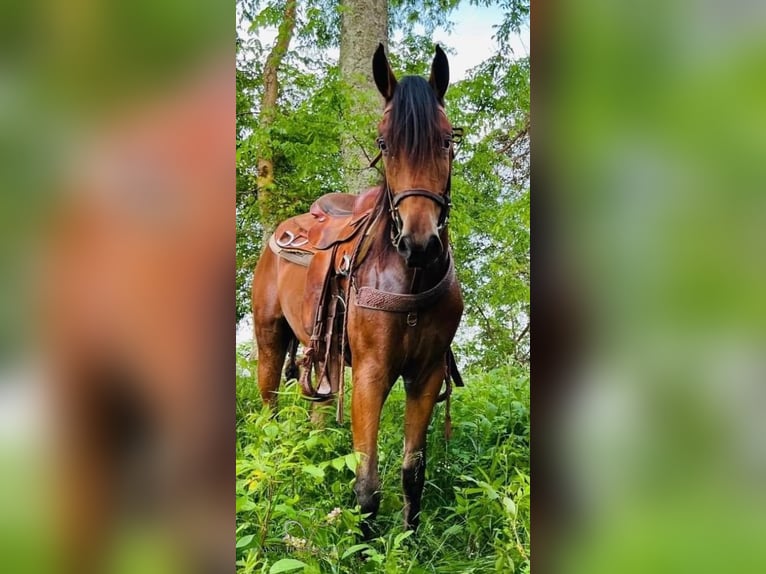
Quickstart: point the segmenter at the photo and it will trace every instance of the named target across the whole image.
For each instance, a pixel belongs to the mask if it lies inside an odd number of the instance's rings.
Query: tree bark
[[[265,62],[263,75],[264,89],[261,103],[259,120],[260,128],[267,132],[269,127],[273,124],[277,110],[276,105],[279,93],[278,70],[287,51],[295,29],[297,0],[287,0],[283,19],[279,26],[276,41]],[[257,180],[258,200],[264,232],[264,238],[268,236],[276,223],[269,209],[269,199],[274,187],[273,151],[270,136],[264,138],[264,144],[261,148],[257,162],[258,175]]]
[[[372,130],[381,108],[382,97],[379,96],[372,77],[372,57],[379,43],[388,46],[388,0],[341,0],[341,30],[339,64],[342,79],[350,86],[350,104],[345,116],[346,123],[341,143],[345,173],[344,178],[349,192],[358,193],[377,178],[376,172],[367,169],[368,160],[361,146],[369,146],[368,135],[374,136]]]

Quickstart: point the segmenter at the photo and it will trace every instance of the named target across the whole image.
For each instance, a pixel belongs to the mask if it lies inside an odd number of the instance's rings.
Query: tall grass
[[[348,411],[341,427],[330,413],[323,429],[310,423],[310,405],[301,398],[295,385],[282,391],[278,418],[261,406],[254,377],[254,365],[240,355],[238,359],[237,396],[237,568],[240,573],[302,571],[307,573],[408,572],[529,572],[529,396],[528,373],[506,366],[487,373],[467,374],[465,388],[454,390],[452,405],[453,433],[451,441],[444,440],[444,405],[438,405],[429,430],[427,469],[421,524],[416,535],[403,531],[400,467],[402,462],[404,390],[398,382],[386,403],[381,422],[379,443],[382,502],[376,523],[381,536],[365,544],[359,540],[361,518],[352,490],[357,459],[353,453]]]

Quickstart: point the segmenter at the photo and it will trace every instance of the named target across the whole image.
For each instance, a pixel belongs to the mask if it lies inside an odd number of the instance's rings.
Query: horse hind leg
[[[277,282],[279,263],[277,257],[270,249],[266,248],[261,257],[254,272],[252,288],[252,302],[254,333],[258,352],[258,385],[263,402],[270,405],[275,411],[277,404],[277,394],[287,351],[295,336],[284,315],[278,294]]]
[[[262,400],[276,410],[277,402],[277,393],[285,360],[289,345],[294,337],[284,317],[265,324],[256,324],[255,332],[258,349],[258,384]]]

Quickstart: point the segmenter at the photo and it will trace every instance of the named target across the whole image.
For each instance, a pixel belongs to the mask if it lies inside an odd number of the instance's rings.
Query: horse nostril
[[[437,258],[442,252],[442,244],[437,234],[433,234],[429,239],[426,246],[425,253],[425,257],[428,262],[430,262]]]
[[[398,252],[406,261],[409,267],[424,267],[438,258],[442,251],[442,243],[437,235],[433,235],[423,244],[414,242],[410,235],[402,236],[397,246]]]
[[[410,236],[406,235],[401,237],[397,245],[397,249],[399,253],[405,260],[409,259],[412,251],[411,244],[411,240]]]

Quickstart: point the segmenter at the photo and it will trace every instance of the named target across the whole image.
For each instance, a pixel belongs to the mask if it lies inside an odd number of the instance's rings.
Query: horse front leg
[[[442,367],[432,372],[422,380],[405,385],[407,394],[404,429],[405,439],[402,472],[402,481],[404,493],[404,529],[416,530],[419,524],[422,494],[425,482],[427,429],[432,415],[433,409],[439,394],[444,377],[444,371]]]
[[[377,440],[382,407],[391,387],[390,377],[382,376],[372,368],[357,367],[353,371],[351,417],[354,450],[361,456],[356,471],[356,480],[354,489],[361,512],[371,514],[361,525],[364,538],[369,539],[373,537],[372,522],[376,515],[380,504],[380,483],[378,471]]]

